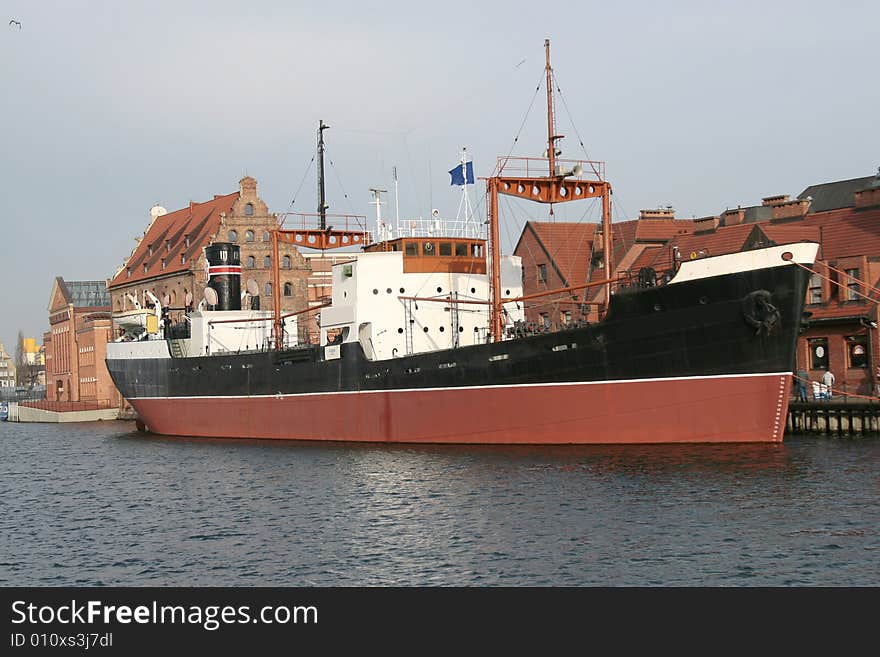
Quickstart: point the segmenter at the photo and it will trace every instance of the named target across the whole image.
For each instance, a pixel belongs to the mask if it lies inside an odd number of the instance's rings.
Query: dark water
[[[789,438],[783,446],[673,446],[563,448],[421,447],[166,439],[136,433],[132,423],[112,422],[72,425],[0,424],[0,585],[321,585],[734,585],[880,585],[880,439]]]

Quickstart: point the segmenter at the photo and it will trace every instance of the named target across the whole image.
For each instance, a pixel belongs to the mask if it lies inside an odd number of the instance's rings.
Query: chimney
[[[878,172],[870,185],[864,189],[856,192],[854,196],[856,208],[865,208],[880,205],[880,168],[878,168]]]
[[[762,198],[762,206],[767,207],[773,207],[785,203],[789,201],[790,196],[786,194],[782,195],[770,196]]]
[[[724,226],[733,226],[742,224],[745,217],[745,210],[741,208],[726,210],[721,216],[720,224]]]
[[[803,218],[809,210],[811,203],[811,197],[807,197],[801,201],[797,199],[780,203],[772,206],[772,216],[771,221],[779,220]]]
[[[675,219],[675,210],[671,205],[664,208],[652,209],[646,209],[640,210],[639,220],[662,219]]]
[[[720,220],[718,216],[707,216],[693,219],[694,225],[694,232],[699,233],[714,232],[717,228],[719,226]]]

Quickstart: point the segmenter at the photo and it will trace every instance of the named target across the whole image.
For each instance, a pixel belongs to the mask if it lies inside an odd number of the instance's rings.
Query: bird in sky
[[[13,19],[9,21],[9,26],[16,25],[20,30],[22,26],[20,22]]]

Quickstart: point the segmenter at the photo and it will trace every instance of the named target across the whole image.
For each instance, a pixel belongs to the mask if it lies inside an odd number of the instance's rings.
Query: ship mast
[[[500,261],[499,194],[509,195],[551,205],[551,214],[553,204],[592,198],[602,198],[602,213],[603,259],[605,280],[600,283],[604,286],[605,308],[610,300],[611,276],[611,186],[602,176],[600,163],[557,160],[560,153],[555,143],[564,136],[556,134],[553,101],[553,75],[550,60],[550,40],[545,39],[545,60],[547,103],[547,150],[545,154],[549,171],[546,177],[531,173],[536,170],[534,158],[498,158],[497,175],[487,178],[488,213],[491,256],[491,279],[490,334],[493,341],[500,341],[503,337],[503,303],[523,300],[503,298],[501,292]],[[595,175],[595,179],[583,179],[583,173],[588,167]],[[547,291],[543,296],[561,291]]]
[[[324,167],[324,146],[323,131],[330,127],[321,120],[319,122],[317,146],[318,160],[318,188],[319,204],[317,210],[320,217],[320,221],[319,226],[321,230],[326,230],[326,211],[328,207],[326,203],[325,194]]]

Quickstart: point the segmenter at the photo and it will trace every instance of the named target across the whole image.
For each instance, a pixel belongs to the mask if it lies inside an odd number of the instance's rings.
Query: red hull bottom
[[[234,397],[143,398],[129,400],[150,432],[167,435],[211,437],[414,443],[502,444],[612,444],[782,442],[788,406],[791,373],[762,374],[605,382],[293,395]]]

